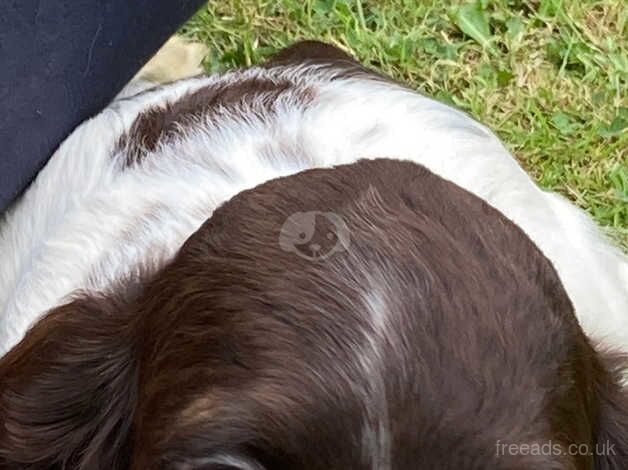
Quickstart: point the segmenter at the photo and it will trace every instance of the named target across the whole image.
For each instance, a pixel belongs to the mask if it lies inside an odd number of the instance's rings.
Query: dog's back
[[[285,51],[264,67],[187,80],[119,100],[100,115],[82,125],[60,148],[21,201],[11,210],[0,227],[0,250],[4,258],[0,270],[0,351],[7,351],[40,315],[76,289],[103,290],[122,277],[141,270],[161,266],[218,205],[244,189],[309,168],[327,167],[360,159],[384,157],[418,162],[488,201],[523,228],[553,262],[588,333],[614,346],[628,345],[628,266],[624,256],[602,239],[593,224],[573,206],[539,190],[490,132],[460,112],[421,96],[368,71],[337,49],[316,43],[303,43]]]

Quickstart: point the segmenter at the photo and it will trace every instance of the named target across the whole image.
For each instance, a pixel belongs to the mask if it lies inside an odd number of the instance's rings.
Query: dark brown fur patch
[[[346,63],[354,65],[362,66],[351,56],[337,47],[322,42],[311,40],[305,40],[296,43],[289,47],[283,49],[269,59],[263,66],[270,68],[277,65],[300,64],[311,61],[334,63]]]
[[[379,357],[385,372],[385,411],[390,439],[389,467],[399,469],[430,468],[446,469],[577,468],[590,468],[592,457],[497,455],[496,442],[521,443],[554,439],[557,444],[593,443],[592,423],[597,402],[589,390],[596,357],[578,326],[570,303],[551,265],[519,229],[479,199],[415,165],[377,160],[330,170],[315,170],[271,182],[238,196],[224,206],[186,243],[177,259],[147,294],[150,331],[155,331],[168,313],[168,326],[148,340],[147,367],[143,372],[139,430],[156,429],[158,420],[170,415],[173,426],[164,433],[144,433],[137,460],[149,468],[156,454],[167,460],[193,462],[222,451],[255,459],[266,468],[305,469],[375,468],[385,462],[374,461],[363,443],[365,427],[378,425],[364,408],[383,405],[360,400],[376,380],[359,367],[359,346],[368,342],[364,332],[372,331],[371,312],[365,311],[363,296],[379,289],[387,294],[383,307],[390,316],[390,337],[383,340]],[[295,212],[338,213],[351,231],[351,246],[320,263],[281,249],[276,240],[286,219]],[[200,415],[208,418],[197,421],[180,421],[181,412],[200,397],[210,397]],[[212,341],[195,330],[213,331]],[[168,392],[177,387],[188,394]]]
[[[273,81],[261,78],[252,78],[231,83],[206,86],[175,101],[160,107],[154,107],[140,114],[133,123],[129,131],[121,137],[116,154],[124,154],[123,167],[139,163],[149,153],[156,150],[158,146],[185,133],[187,128],[198,126],[201,119],[209,119],[231,112],[239,106],[247,104],[247,112],[263,114],[270,112],[273,105],[280,95],[292,88],[291,82],[283,81]]]

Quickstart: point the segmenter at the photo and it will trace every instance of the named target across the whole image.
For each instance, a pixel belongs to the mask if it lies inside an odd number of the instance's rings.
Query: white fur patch
[[[328,167],[367,158],[387,157],[414,161],[478,195],[521,226],[555,265],[585,330],[595,338],[628,351],[628,260],[605,240],[587,215],[558,196],[540,191],[491,132],[461,112],[396,85],[362,77],[332,79],[336,73],[313,65],[267,69],[256,68],[217,76],[189,79],[113,102],[105,111],[80,126],[60,147],[23,197],[10,209],[0,226],[0,355],[21,339],[29,325],[77,289],[105,289],[143,264],[160,264],[172,256],[218,205],[243,190],[271,179],[314,167]],[[305,107],[289,96],[278,102],[274,115],[225,115],[219,120],[206,121],[179,138],[158,147],[142,163],[120,172],[117,156],[113,155],[116,142],[143,110],[178,99],[185,94],[215,83],[233,83],[253,77],[291,81],[296,92],[307,89],[314,100]]]
[[[370,329],[363,332],[366,340],[359,353],[357,358],[364,370],[364,376],[368,381],[364,399],[365,419],[362,429],[362,449],[373,470],[387,470],[391,468],[391,434],[386,387],[386,367],[382,360],[385,355],[383,349],[387,342],[387,332],[392,331],[387,317],[392,309],[387,305],[384,294],[373,284],[376,289],[367,291],[364,300],[369,317]]]

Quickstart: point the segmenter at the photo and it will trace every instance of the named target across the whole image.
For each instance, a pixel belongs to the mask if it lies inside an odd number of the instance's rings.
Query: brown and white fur
[[[0,354],[0,454],[0,468],[143,469],[163,468],[310,469],[589,469],[628,469],[628,398],[620,383],[628,340],[628,261],[601,236],[589,218],[561,197],[538,189],[491,132],[464,114],[365,69],[339,49],[306,41],[283,51],[265,65],[209,77],[196,77],[122,96],[69,137],[0,224]],[[498,455],[499,442],[518,444],[556,443],[564,452],[550,455]],[[333,243],[323,256],[299,252],[321,228]],[[604,455],[569,454],[570,446],[605,444],[613,445]]]

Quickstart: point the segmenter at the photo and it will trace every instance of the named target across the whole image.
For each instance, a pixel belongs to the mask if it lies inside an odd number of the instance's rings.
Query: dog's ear
[[[628,388],[627,383],[628,355],[603,353],[602,358],[605,371],[598,377],[597,388],[599,407],[598,422],[596,436],[596,447],[593,451],[595,455],[595,470],[624,470],[628,468]]]
[[[63,468],[80,470],[115,469],[127,467],[130,450],[130,431],[136,399],[137,370],[132,321],[128,322],[113,301],[103,298],[85,297],[55,309],[34,325],[22,341],[0,360],[0,468]]]

